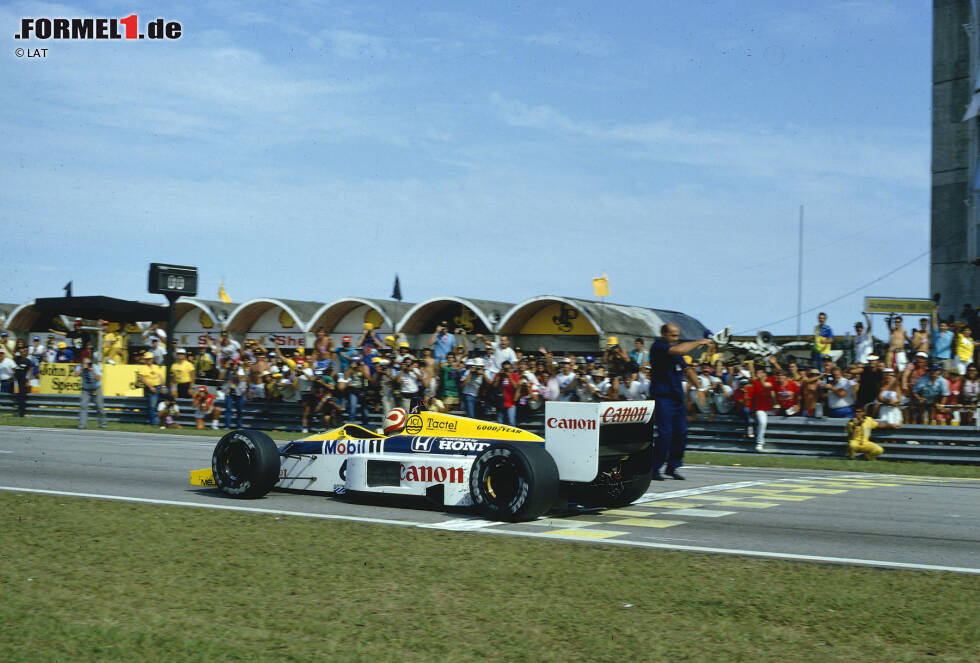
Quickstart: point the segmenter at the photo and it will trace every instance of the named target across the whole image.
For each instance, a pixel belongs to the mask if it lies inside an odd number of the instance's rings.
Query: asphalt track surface
[[[961,572],[980,574],[980,480],[701,465],[683,469],[687,480],[654,482],[649,493],[637,503],[625,509],[570,511],[522,524],[492,523],[463,508],[449,511],[425,503],[274,492],[262,499],[245,501],[228,498],[217,491],[189,486],[188,471],[210,466],[211,451],[218,438],[39,428],[0,427],[0,490],[227,509],[282,513],[331,520],[344,520],[484,533],[820,562]]]

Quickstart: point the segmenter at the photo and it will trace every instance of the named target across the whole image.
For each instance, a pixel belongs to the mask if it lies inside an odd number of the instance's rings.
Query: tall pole
[[[797,309],[797,317],[796,334],[799,339],[801,332],[802,291],[803,265],[803,241],[804,209],[802,203],[799,210],[798,254],[798,286]]]

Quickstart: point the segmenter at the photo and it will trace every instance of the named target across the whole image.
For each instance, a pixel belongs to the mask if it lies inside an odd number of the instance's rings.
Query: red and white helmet
[[[383,431],[385,435],[392,435],[401,431],[405,426],[407,418],[407,412],[402,408],[394,408],[387,413],[384,420]]]

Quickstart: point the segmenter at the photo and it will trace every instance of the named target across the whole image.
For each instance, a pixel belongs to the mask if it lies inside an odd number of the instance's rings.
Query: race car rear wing
[[[545,448],[555,460],[561,481],[590,482],[598,475],[600,456],[613,454],[622,455],[639,452],[651,444],[653,435],[653,416],[655,401],[597,402],[593,403],[550,401],[545,404]]]

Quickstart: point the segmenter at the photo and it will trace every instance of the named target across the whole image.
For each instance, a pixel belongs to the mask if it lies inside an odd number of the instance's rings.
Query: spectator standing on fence
[[[827,323],[827,314],[821,311],[818,315],[818,324],[814,327],[813,356],[814,365],[817,365],[822,358],[830,353],[834,336],[832,329]]]
[[[147,399],[147,412],[150,425],[156,425],[158,420],[158,403],[163,387],[164,376],[163,371],[155,362],[154,354],[148,351],[143,354],[144,365],[137,370],[137,377],[144,390],[144,395]]]
[[[449,333],[447,324],[444,320],[441,324],[436,327],[436,330],[430,338],[428,344],[432,349],[434,361],[438,363],[443,363],[447,361],[447,357],[453,350],[456,343],[454,335]]]
[[[866,415],[866,410],[859,406],[854,409],[853,417],[846,425],[848,440],[847,458],[853,460],[856,453],[863,453],[868,461],[874,460],[884,452],[882,447],[870,441],[871,430],[875,428],[899,428],[899,424],[881,423]]]
[[[873,346],[872,323],[870,318],[867,312],[861,312],[868,327],[865,329],[863,323],[859,321],[855,323],[855,337],[853,341],[854,353],[853,362],[864,364],[868,362],[868,357],[873,354]]]
[[[14,373],[14,379],[17,392],[17,399],[18,417],[24,417],[26,414],[26,403],[27,395],[30,391],[29,382],[31,376],[34,368],[29,356],[29,350],[26,348],[15,351],[13,360],[15,364]]]
[[[928,356],[930,339],[931,335],[929,327],[929,318],[920,318],[919,323],[919,329],[913,330],[912,335],[907,338],[912,353],[924,352]]]
[[[954,336],[955,335],[947,321],[938,319],[938,304],[934,304],[932,314],[932,332],[931,339],[933,360],[942,365],[944,370],[950,370],[953,366],[952,357]]]
[[[178,348],[176,352],[177,360],[172,364],[171,369],[173,379],[176,384],[177,398],[192,398],[192,389],[195,377],[194,364],[189,361],[187,357],[187,351],[183,348]]]
[[[88,415],[89,402],[94,401],[99,422],[99,428],[106,428],[106,420],[102,388],[102,372],[100,367],[94,364],[90,358],[84,358],[71,374],[81,377],[81,387],[79,409],[79,422],[77,428],[82,429],[86,428]]]
[[[905,345],[909,340],[906,331],[902,326],[902,316],[890,316],[886,318],[889,331],[889,336],[888,351],[886,357],[886,366],[893,369],[897,374],[901,374],[905,369],[908,363],[908,358],[905,349]]]
[[[965,324],[960,327],[956,335],[954,363],[955,368],[961,375],[965,375],[968,367],[974,360],[975,345],[971,328]]]

